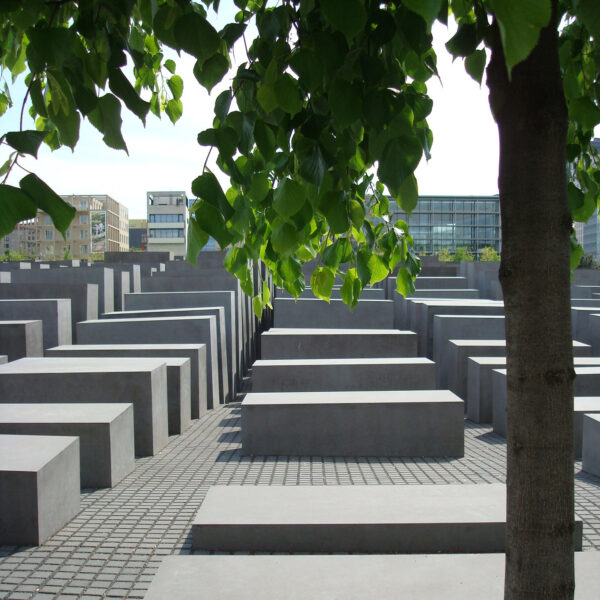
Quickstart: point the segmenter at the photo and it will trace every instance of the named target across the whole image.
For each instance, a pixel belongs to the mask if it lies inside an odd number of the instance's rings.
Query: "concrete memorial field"
[[[274,307],[257,320],[237,282],[222,267],[222,253],[205,252],[197,268],[159,253],[107,253],[102,265],[59,267],[66,273],[50,283],[58,265],[1,268],[0,312],[0,373],[0,488],[0,540],[0,598],[163,598],[221,600],[279,597],[329,599],[334,595],[346,598],[501,598],[503,583],[505,520],[505,333],[496,265],[440,263],[426,259],[412,298],[399,298],[392,277],[367,291],[351,313],[335,291],[329,304],[312,298],[308,289],[296,300],[271,285]],[[578,599],[600,597],[597,568],[600,563],[600,357],[594,352],[597,278],[573,284],[575,378],[575,492],[574,539]],[[40,290],[45,284],[53,294],[46,299]]]

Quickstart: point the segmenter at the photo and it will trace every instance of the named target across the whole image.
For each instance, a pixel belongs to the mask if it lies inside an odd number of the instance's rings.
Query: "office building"
[[[186,193],[182,191],[166,191],[162,192],[147,192],[147,252],[172,252],[174,256],[185,257],[187,250],[187,224],[188,220],[187,199]]]
[[[129,219],[129,244],[130,250],[138,250],[145,251],[147,248],[147,219]]]

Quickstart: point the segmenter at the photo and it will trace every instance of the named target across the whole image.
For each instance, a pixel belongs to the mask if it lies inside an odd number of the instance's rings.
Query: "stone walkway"
[[[240,405],[235,403],[211,412],[196,422],[182,435],[172,437],[167,448],[156,457],[137,459],[135,470],[115,488],[82,492],[82,512],[72,522],[42,546],[34,548],[0,547],[0,599],[54,599],[143,598],[163,555],[190,553],[190,525],[194,516],[210,485],[369,485],[479,483],[503,482],[505,478],[505,442],[486,427],[466,421],[465,436],[465,457],[461,459],[412,459],[273,457],[248,458],[240,456]],[[600,479],[581,473],[581,463],[575,463],[576,511],[584,521],[584,550],[600,549]]]

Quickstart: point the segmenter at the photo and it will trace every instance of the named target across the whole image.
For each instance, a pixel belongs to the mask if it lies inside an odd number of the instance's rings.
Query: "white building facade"
[[[179,191],[163,191],[159,192],[147,192],[147,252],[172,252],[174,256],[185,257],[187,250],[187,229],[188,221],[187,196],[185,192]]]

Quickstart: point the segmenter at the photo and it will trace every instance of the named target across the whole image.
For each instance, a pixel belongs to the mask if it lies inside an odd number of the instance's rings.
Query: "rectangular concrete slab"
[[[210,488],[192,523],[192,545],[194,549],[213,551],[299,552],[451,553],[462,552],[504,552],[506,511],[506,487],[502,484],[480,484],[474,485],[319,486],[214,486]],[[578,521],[576,543],[581,549],[581,521]]]
[[[435,389],[435,364],[426,358],[362,358],[360,359],[344,359],[258,360],[253,364],[252,392],[365,391],[390,390],[412,390]]]
[[[202,344],[118,344],[110,345],[106,344],[90,345],[79,344],[81,345],[64,345],[48,349],[45,354],[49,357],[150,357],[164,359],[167,364],[169,358],[187,358],[190,362],[190,398],[189,409],[184,411],[198,416],[205,414],[207,409],[206,354],[206,345]],[[167,377],[169,387],[171,379]]]
[[[342,300],[331,300],[329,304],[322,300],[314,299],[306,299],[296,300],[277,297],[274,301],[274,327],[348,329],[346,328],[366,329],[388,329],[393,328],[393,302],[389,300],[360,300],[352,312]]]
[[[162,360],[155,358],[25,358],[0,366],[0,403],[132,403],[134,408],[134,423],[135,451],[137,456],[153,456],[164,448],[168,440],[166,364]]]
[[[415,281],[415,290],[428,289],[454,289],[458,288],[462,289],[467,288],[467,280],[465,277],[457,276],[418,276]]]
[[[462,457],[464,453],[464,440],[463,401],[447,390],[425,391],[333,392],[286,393],[248,393],[241,405],[242,431],[242,454],[249,455],[342,456],[383,456],[426,457],[441,456]]]
[[[261,359],[358,358],[408,357],[417,357],[417,336],[413,332],[390,329],[327,329],[305,328],[273,328],[261,334]]]
[[[113,487],[134,469],[134,441],[133,408],[131,404],[110,403],[104,404],[23,404],[0,404],[0,434],[29,435],[76,436],[80,441],[80,468],[82,488],[94,488]]]
[[[169,556],[164,558],[145,596],[145,600],[164,600],[171,597],[181,600],[281,600],[284,594],[286,600],[363,600],[367,599],[388,600],[503,600],[505,555],[496,554],[357,555],[273,555],[235,556],[227,555]],[[593,600],[600,597],[600,579],[597,575],[600,553],[589,551],[575,554],[575,600]]]
[[[0,320],[41,320],[43,324],[43,349],[62,344],[72,344],[71,302],[67,299],[2,299],[0,303]]]
[[[216,318],[212,316],[190,316],[188,317],[177,317],[99,320],[82,322],[77,324],[78,341],[82,344],[175,344],[182,343],[205,344],[207,348],[206,359],[207,385],[208,391],[207,408],[215,408],[219,406],[220,398],[220,391],[217,351],[218,347],[217,338]],[[192,418],[198,418],[199,415],[192,412]]]
[[[13,321],[0,321],[0,355],[6,355],[10,361],[25,357],[41,357],[43,354],[43,325],[41,320],[15,320]]]
[[[69,436],[4,435],[0,435],[0,516],[0,545],[24,546],[41,544],[70,521],[80,511],[80,477],[79,438]]]
[[[583,421],[582,470],[593,475],[600,477],[600,415],[594,414],[589,414],[584,416]]]

